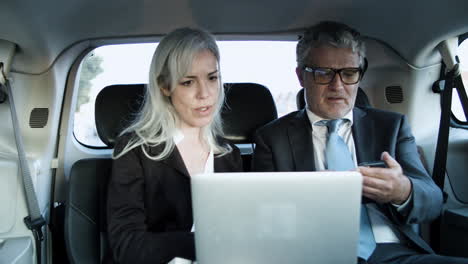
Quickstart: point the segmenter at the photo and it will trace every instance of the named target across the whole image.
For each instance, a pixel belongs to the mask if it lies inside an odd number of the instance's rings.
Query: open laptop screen
[[[194,213],[196,252],[199,264],[253,263],[257,264],[268,263],[352,263],[356,261],[362,182],[362,176],[356,172],[324,172],[225,173],[201,174],[192,178],[192,200]]]

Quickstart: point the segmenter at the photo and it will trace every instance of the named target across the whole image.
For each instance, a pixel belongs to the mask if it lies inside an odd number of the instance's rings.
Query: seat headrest
[[[372,107],[369,101],[368,97],[364,91],[361,87],[359,87],[357,92],[355,106],[363,108],[368,108]],[[297,109],[300,110],[304,108],[305,108],[306,102],[305,104],[304,92],[304,88],[303,88],[297,93],[296,97],[296,101]]]
[[[109,147],[114,147],[115,140],[118,136],[130,123],[134,119],[135,115],[140,109],[143,102],[146,86],[143,84],[131,84],[127,85],[114,85],[108,86],[101,90],[97,96],[95,103],[95,119],[97,132],[101,140]]]
[[[225,83],[226,100],[221,113],[226,138],[235,143],[249,143],[253,142],[253,136],[256,129],[277,118],[277,110],[272,96],[270,92],[265,86],[253,83]],[[114,146],[116,137],[134,120],[135,115],[140,109],[143,102],[146,86],[143,84],[132,84],[130,85],[114,85],[108,86],[99,92],[95,104],[95,116],[98,135],[105,144],[110,147]]]
[[[265,86],[254,83],[226,83],[225,86],[226,101],[222,111],[222,117],[225,135],[227,139],[234,143],[252,143],[254,134],[257,129],[278,117],[275,103],[270,92]]]

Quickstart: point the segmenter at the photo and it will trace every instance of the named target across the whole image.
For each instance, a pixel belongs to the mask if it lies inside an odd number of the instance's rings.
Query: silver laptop
[[[362,175],[356,172],[324,172],[217,173],[196,175],[192,179],[192,198],[194,218],[197,264],[238,264],[331,263],[356,263],[362,181]]]

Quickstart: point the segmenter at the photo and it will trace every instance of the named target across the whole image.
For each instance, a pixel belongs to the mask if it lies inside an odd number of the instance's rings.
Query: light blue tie
[[[328,138],[325,153],[328,170],[342,171],[347,170],[351,170],[355,168],[351,153],[348,148],[342,137],[338,134],[338,130],[343,122],[342,118],[333,120],[325,121],[328,129]],[[358,257],[362,258],[366,261],[368,259],[376,247],[376,244],[368,216],[366,207],[363,203],[361,206],[360,225],[360,231],[358,251]]]

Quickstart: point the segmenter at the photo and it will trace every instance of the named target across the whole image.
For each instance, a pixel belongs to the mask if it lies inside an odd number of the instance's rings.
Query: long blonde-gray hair
[[[169,98],[162,93],[162,89],[168,89],[172,93],[178,83],[189,71],[195,56],[201,51],[208,50],[215,56],[219,66],[220,57],[219,50],[214,36],[204,30],[187,28],[180,28],[166,35],[159,44],[152,58],[149,75],[149,83],[147,87],[142,108],[132,124],[122,131],[121,135],[128,133],[134,134],[122,151],[113,154],[113,158],[118,158],[134,148],[140,146],[147,157],[154,160],[163,160],[174,150],[175,145],[173,138],[176,131],[179,117]],[[224,99],[224,90],[219,77],[219,95],[213,119],[202,131],[203,138],[216,155],[223,155],[231,151],[230,145],[220,145],[215,138],[223,136],[222,125],[220,113]],[[149,155],[146,147],[163,146],[163,150],[154,156]]]

